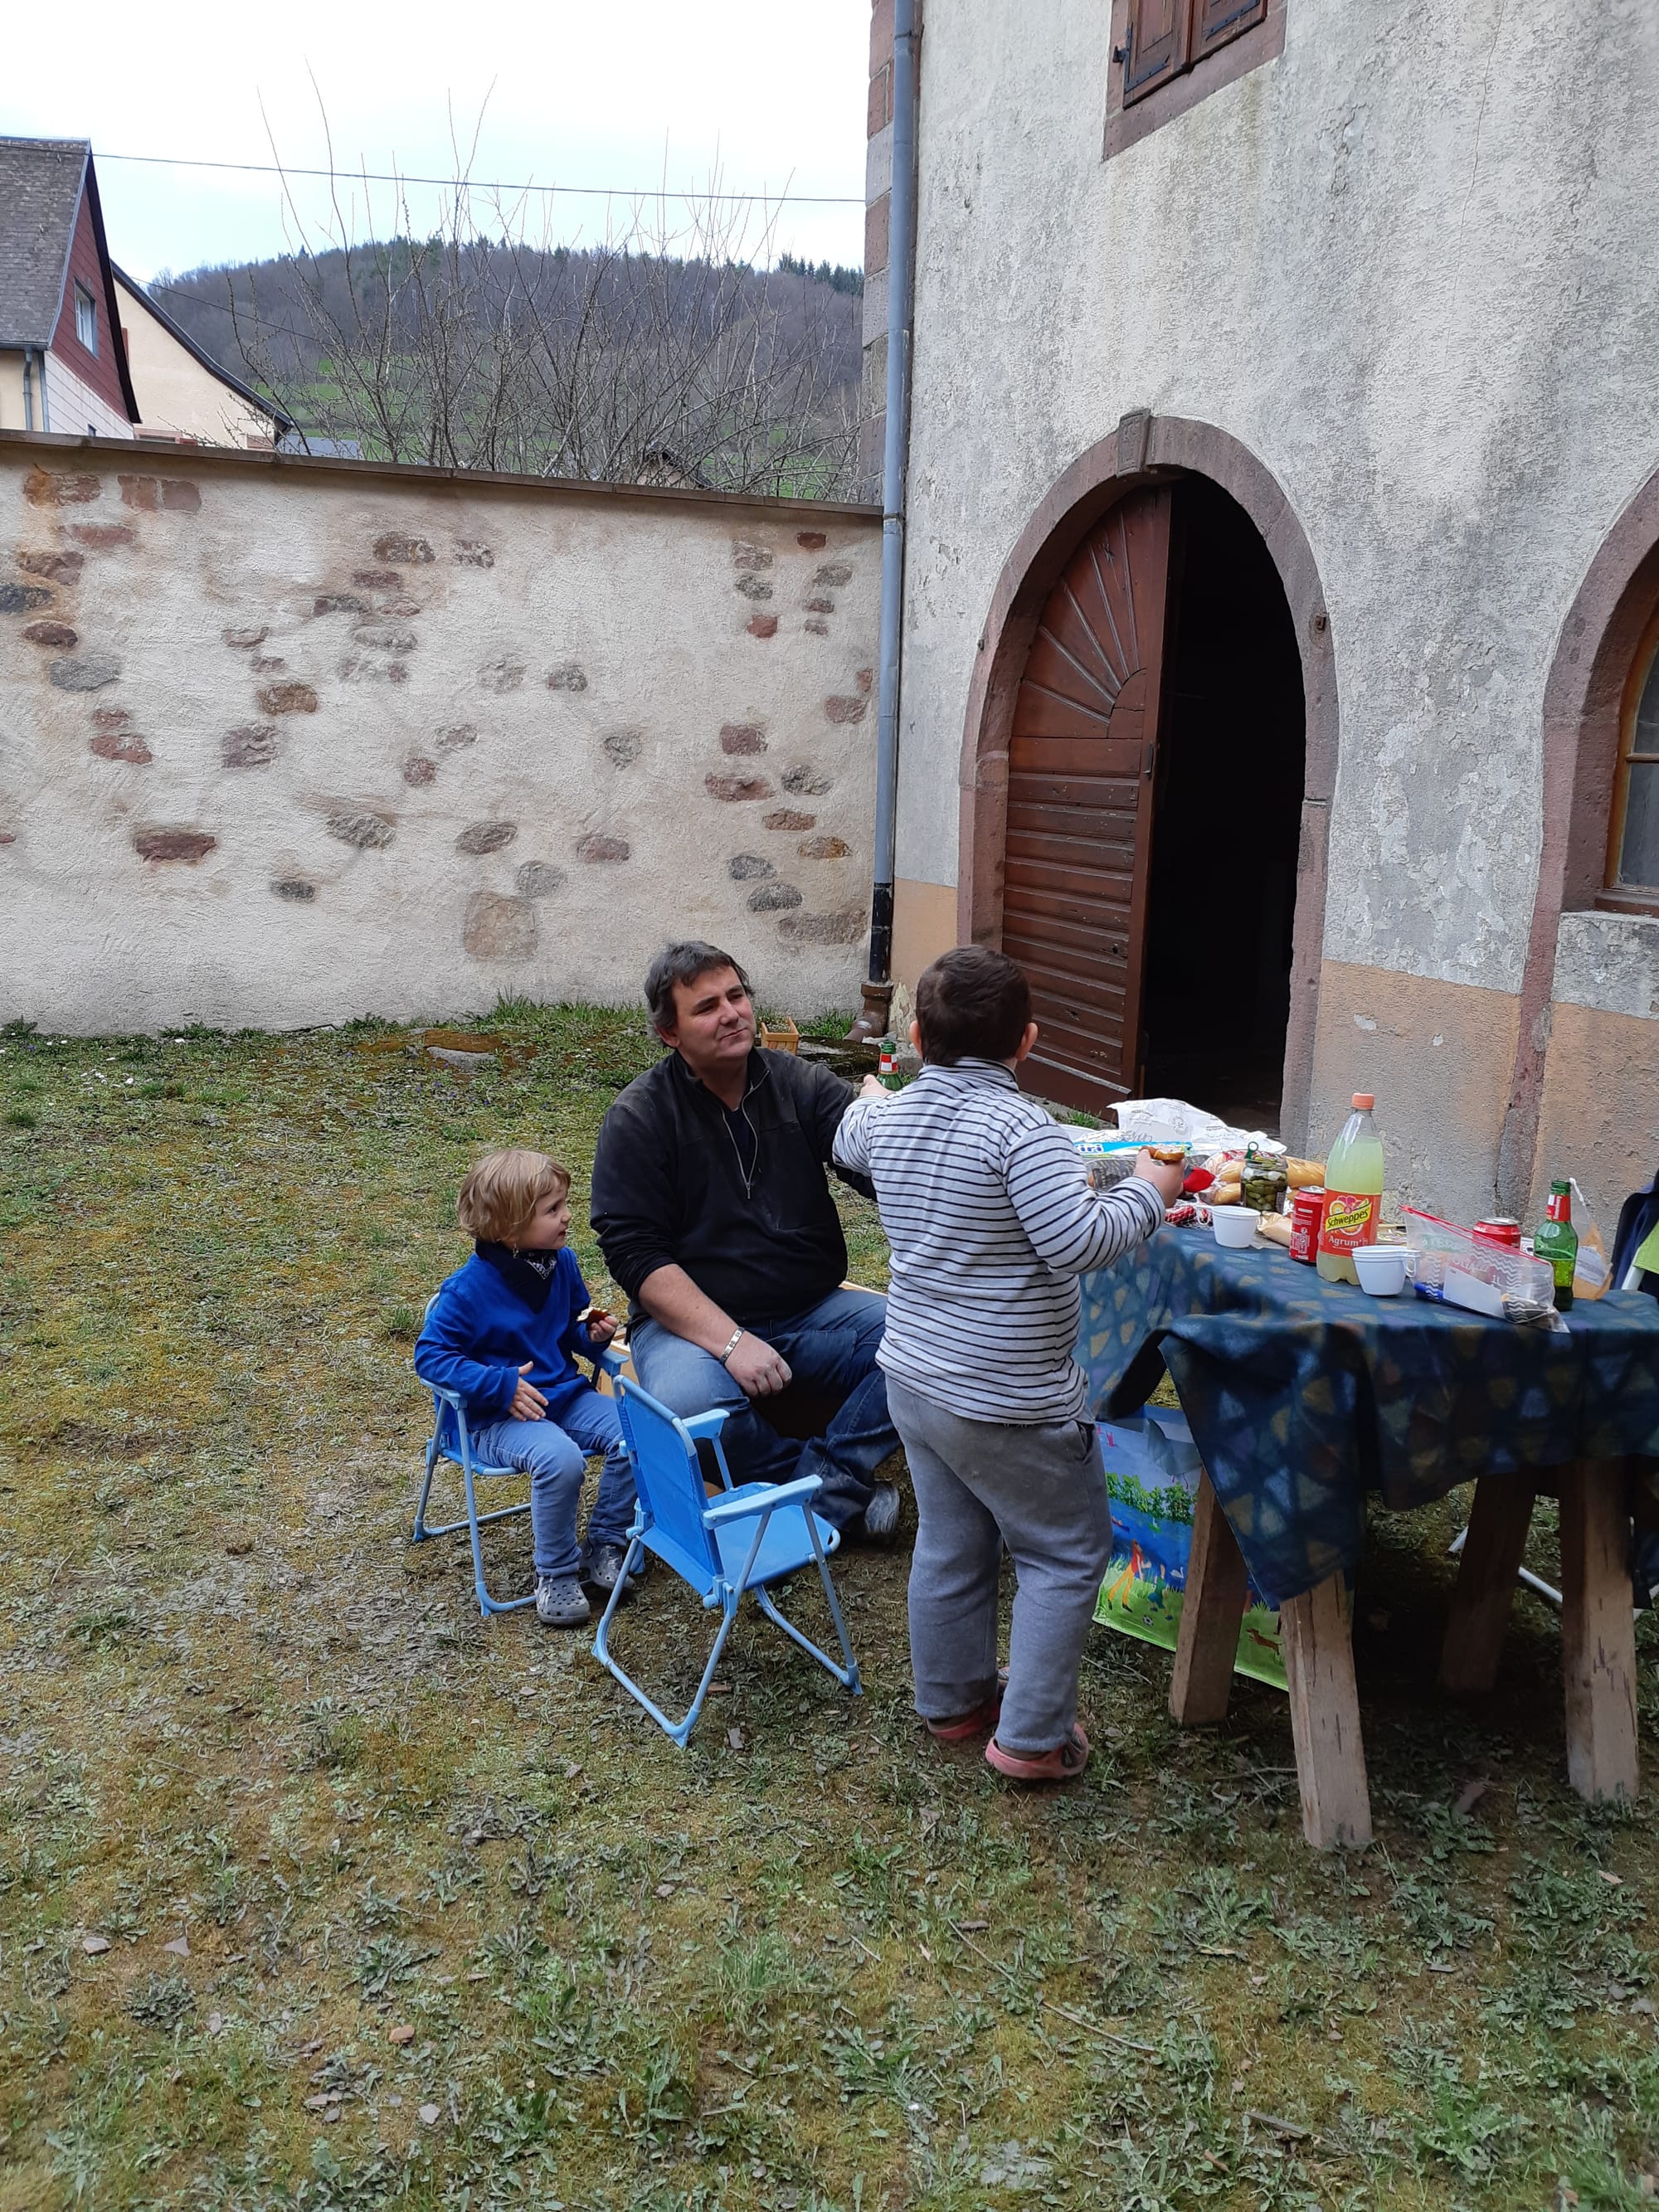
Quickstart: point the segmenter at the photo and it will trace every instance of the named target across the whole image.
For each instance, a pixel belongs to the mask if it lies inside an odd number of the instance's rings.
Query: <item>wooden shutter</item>
[[[1150,488],[1131,495],[1090,532],[1047,600],[1024,674],[1011,732],[1002,945],[1028,975],[1041,1034],[1021,1080],[1042,1097],[1097,1109],[1132,1093],[1138,1081],[1139,1006],[1169,555],[1171,492]]]
[[[1184,70],[1189,61],[1192,0],[1129,0],[1123,69],[1123,103],[1126,107]]]
[[[1266,19],[1267,0],[1192,0],[1191,59],[1195,62]]]

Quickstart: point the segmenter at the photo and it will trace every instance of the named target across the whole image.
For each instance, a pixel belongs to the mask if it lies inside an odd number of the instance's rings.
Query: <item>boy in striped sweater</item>
[[[835,1158],[872,1177],[892,1256],[885,1333],[880,1352],[892,1418],[905,1446],[920,1515],[908,1600],[916,1706],[936,1739],[960,1741],[988,1732],[986,1758],[1002,1774],[1024,1782],[1065,1781],[1083,1771],[1090,1745],[1075,1717],[1081,1654],[1112,1546],[1105,1477],[1083,1373],[1072,1357],[1079,1323],[1079,1274],[1111,1263],[1155,1232],[1182,1176],[1141,1152],[1133,1176],[1103,1194],[1091,1187],[1075,1147],[1042,1108],[1019,1092],[1013,1073],[1037,1038],[1025,977],[1006,956],[980,947],[957,947],[920,978],[911,1036],[924,1057],[921,1077],[898,1097],[854,1102],[839,1126]],[[1005,1542],[1017,1574],[1006,1688],[997,1673],[998,1584]]]

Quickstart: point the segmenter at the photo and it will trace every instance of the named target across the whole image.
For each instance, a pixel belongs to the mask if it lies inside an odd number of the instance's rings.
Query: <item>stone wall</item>
[[[855,1001],[868,921],[879,520],[862,509],[223,453],[143,454],[95,441],[0,436],[0,1014],[63,1031],[110,1032],[187,1024],[289,1027],[374,1013],[400,1018],[486,1010],[501,994],[622,1002],[635,999],[650,955],[672,934],[713,937],[749,963],[767,1002],[803,1017]]]

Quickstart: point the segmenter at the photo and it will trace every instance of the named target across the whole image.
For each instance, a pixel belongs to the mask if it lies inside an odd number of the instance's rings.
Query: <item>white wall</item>
[[[1133,407],[1215,423],[1249,447],[1279,480],[1311,544],[1329,608],[1341,702],[1341,756],[1331,837],[1326,957],[1510,993],[1519,987],[1540,846],[1540,700],[1563,619],[1602,535],[1659,460],[1659,304],[1651,243],[1659,234],[1659,9],[1637,0],[1288,0],[1286,52],[1108,162],[1101,159],[1110,32],[1104,0],[928,0],[921,69],[921,176],[898,874],[933,884],[955,881],[958,750],[980,633],[1002,563],[1049,485]]]
[[[70,370],[56,353],[49,352],[46,355],[46,413],[48,424],[52,433],[71,436],[92,435],[131,440],[136,435],[131,423]]]
[[[0,438],[0,1015],[90,1033],[201,1022],[281,1028],[372,1013],[434,1016],[489,1007],[499,993],[632,1001],[649,957],[671,934],[713,936],[748,962],[768,1002],[804,1016],[855,1002],[869,916],[878,519],[864,510],[438,476],[310,461]]]

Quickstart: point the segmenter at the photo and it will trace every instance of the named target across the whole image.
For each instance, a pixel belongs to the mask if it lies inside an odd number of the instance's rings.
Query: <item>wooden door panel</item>
[[[1053,738],[1024,733],[1017,726],[1010,744],[1010,770],[1030,775],[1060,774],[1105,778],[1138,778],[1144,765],[1140,747],[1133,739]]]
[[[1136,1086],[1145,915],[1151,850],[1152,791],[1169,564],[1170,491],[1151,486],[1132,495],[1091,528],[1046,600],[1017,696],[1010,746],[1004,877],[1003,946],[1029,975],[1041,1036],[1021,1079],[1042,1094],[1100,1109]]]

